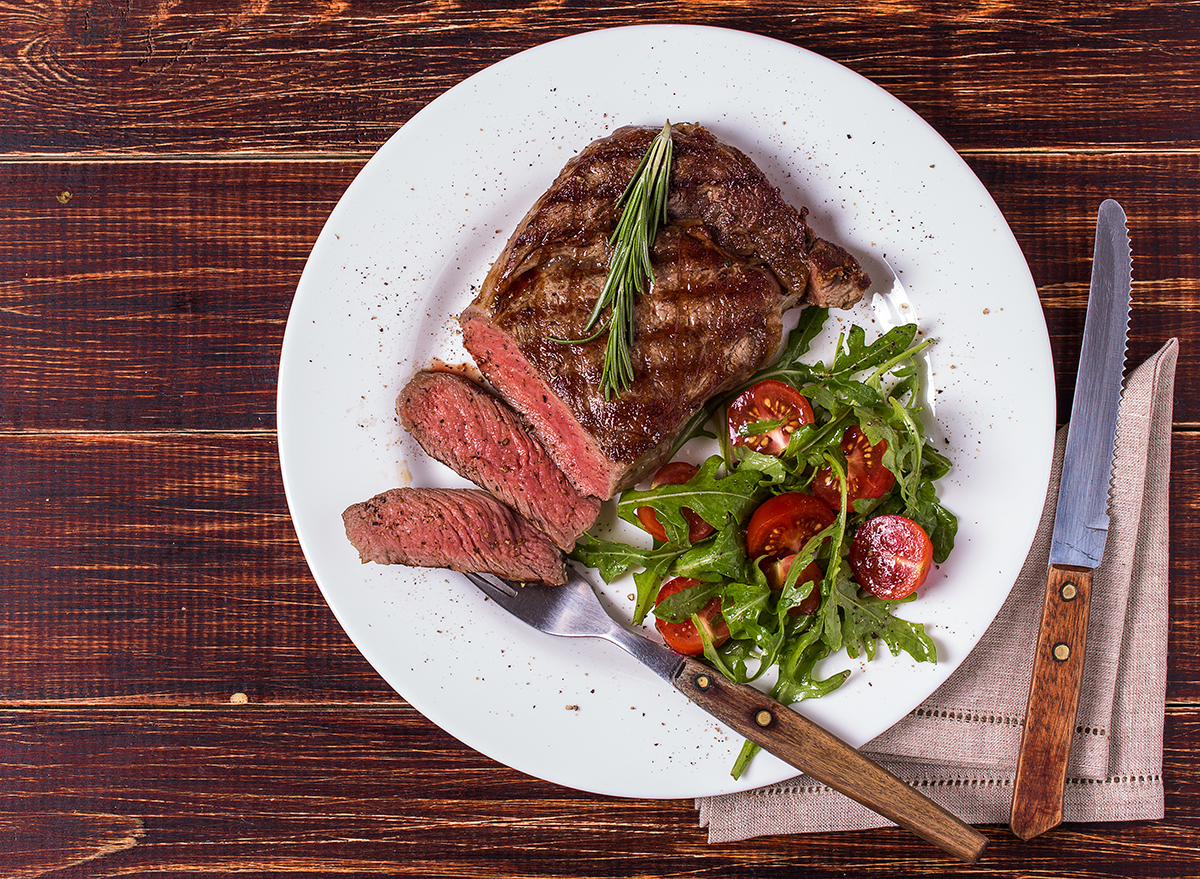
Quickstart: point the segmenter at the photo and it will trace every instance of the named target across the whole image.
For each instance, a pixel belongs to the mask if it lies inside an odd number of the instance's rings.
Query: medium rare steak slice
[[[522,412],[564,472],[584,492],[605,498],[645,477],[665,459],[680,428],[706,400],[745,379],[774,354],[781,339],[783,295],[777,280],[767,269],[736,260],[713,243],[702,225],[667,227],[656,239],[653,255],[658,281],[636,304],[637,341],[632,351],[634,379],[629,390],[608,400],[599,389],[605,338],[571,346],[552,339],[581,337],[592,297],[576,295],[580,287],[599,290],[605,271],[597,261],[562,263],[547,271],[526,271],[506,310],[493,321],[468,316],[463,320],[464,342],[481,369],[513,407]]]
[[[485,491],[472,489],[397,488],[345,509],[343,517],[347,537],[359,552],[361,561],[427,567],[439,567],[468,572],[491,573],[510,579],[560,585],[566,580],[565,563],[561,552],[545,535]]]
[[[411,380],[398,397],[396,407],[401,422],[431,456],[499,498],[549,536],[562,550],[570,552],[579,536],[594,524],[600,512],[600,499],[583,496],[565,476],[517,414],[507,404],[465,376],[443,371],[422,371]]]
[[[605,499],[647,476],[665,459],[682,425],[711,397],[740,384],[776,355],[782,339],[783,312],[802,302],[843,307],[859,300],[871,281],[847,252],[814,236],[800,212],[791,207],[750,160],[697,125],[676,125],[667,225],[658,233],[652,252],[656,283],[636,302],[632,387],[608,400],[600,389],[605,337],[574,346],[553,340],[582,338],[586,319],[603,286],[611,233],[618,217],[616,203],[658,129],[628,127],[592,144],[572,160],[522,221],[486,278],[479,295],[460,316],[464,344],[487,379],[530,424],[558,465],[582,492]]]

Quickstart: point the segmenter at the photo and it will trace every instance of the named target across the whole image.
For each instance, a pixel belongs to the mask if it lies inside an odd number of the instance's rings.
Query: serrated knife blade
[[[1084,661],[1092,576],[1103,557],[1109,521],[1109,498],[1131,297],[1131,254],[1125,213],[1117,202],[1108,198],[1099,207],[1090,289],[1078,373],[1061,473],[1042,614],[1032,671],[1027,711],[1015,777],[1010,822],[1013,833],[1026,840],[1061,824],[1066,768],[1075,726]]]

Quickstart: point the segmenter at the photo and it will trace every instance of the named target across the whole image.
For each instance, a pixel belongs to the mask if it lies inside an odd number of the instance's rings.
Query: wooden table
[[[1197,536],[1191,524],[1200,494],[1196,331],[1200,281],[1200,9],[1193,3],[1020,3],[858,4],[755,2],[478,3],[250,2],[26,2],[0,10],[0,441],[0,876],[233,875],[604,876],[963,875],[1090,877],[1199,875],[1200,796]],[[319,594],[292,531],[279,474],[274,421],[278,356],[289,305],[310,247],[338,198],[379,145],[428,101],[481,68],[542,42],[606,25],[704,22],[780,38],[841,62],[910,104],[960,152],[999,203],[1028,259],[1045,311],[1056,359],[1060,421],[1069,411],[1087,287],[1094,208],[1107,195],[1127,207],[1136,252],[1131,362],[1141,361],[1170,336],[1181,337],[1173,448],[1171,630],[1165,752],[1166,819],[1156,822],[1066,826],[1026,844],[995,826],[984,863],[963,869],[902,830],[769,838],[709,846],[690,801],[624,801],[558,788],[494,763],[441,732],[382,682],[344,635]]]

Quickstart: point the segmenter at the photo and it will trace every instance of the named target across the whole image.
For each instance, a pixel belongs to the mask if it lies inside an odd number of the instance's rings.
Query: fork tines
[[[474,572],[463,572],[465,576],[482,591],[494,600],[502,603],[504,598],[514,598],[517,594],[517,590],[513,584],[499,577],[490,577]]]

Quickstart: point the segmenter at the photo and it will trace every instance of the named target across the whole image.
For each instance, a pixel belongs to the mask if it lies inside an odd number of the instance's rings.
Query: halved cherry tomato
[[[932,545],[926,531],[917,523],[901,515],[881,515],[868,520],[857,531],[851,545],[849,561],[858,583],[870,593],[886,600],[899,600],[911,594],[926,580],[932,561]]]
[[[748,522],[746,539],[748,557],[753,558],[765,555],[775,558],[782,558],[799,552],[812,537],[832,523],[837,516],[825,503],[810,495],[798,492],[777,495],[767,500],[756,509]]]
[[[676,461],[667,464],[660,468],[652,479],[652,487],[658,487],[662,485],[680,485],[688,482],[699,470],[695,465],[682,461]],[[667,538],[665,527],[660,523],[653,507],[638,507],[635,512],[643,528],[658,541],[666,542]],[[711,535],[715,529],[692,510],[683,507],[682,514],[689,527],[689,543],[695,543]]]
[[[844,432],[840,447],[847,460],[847,504],[851,511],[855,500],[879,498],[895,484],[895,475],[883,465],[883,455],[888,447],[885,439],[872,446],[865,434],[858,425],[853,425]],[[816,473],[812,485],[812,492],[833,509],[840,509],[840,489],[839,484],[830,467],[826,466]]]
[[[817,610],[821,599],[820,582],[825,574],[816,563],[812,562],[799,574],[795,584],[798,588],[808,581],[813,584],[811,591],[799,604],[789,609],[789,614],[796,616],[812,614]],[[798,555],[794,554],[777,560],[765,560],[761,563],[769,585],[775,590],[782,589],[786,583],[792,564]]]
[[[691,619],[675,623],[656,618],[655,625],[669,647],[681,654],[695,656],[703,653],[703,642],[695,624]],[[713,598],[696,615],[715,647],[723,644],[730,638],[730,631],[721,613],[720,598]],[[677,577],[663,584],[655,601],[656,605],[671,595],[693,586],[698,585],[701,581],[685,577]]]
[[[727,428],[731,445],[743,445],[757,452],[778,456],[787,446],[791,436],[800,426],[814,421],[814,413],[808,400],[797,390],[786,383],[774,380],[765,380],[754,385],[737,397],[727,408]],[[756,422],[782,422],[777,426],[765,432],[745,435],[745,429]]]
[[[781,589],[784,585],[793,560],[809,540],[834,522],[836,515],[820,500],[804,493],[786,493],[770,498],[758,507],[752,515],[747,526],[747,556],[752,559],[766,555],[760,565],[772,589]],[[805,614],[814,612],[820,600],[820,592],[815,582],[813,591],[798,607],[792,609],[792,613]],[[818,581],[824,576],[821,568],[813,561],[802,571],[797,580],[798,584],[811,580]]]

